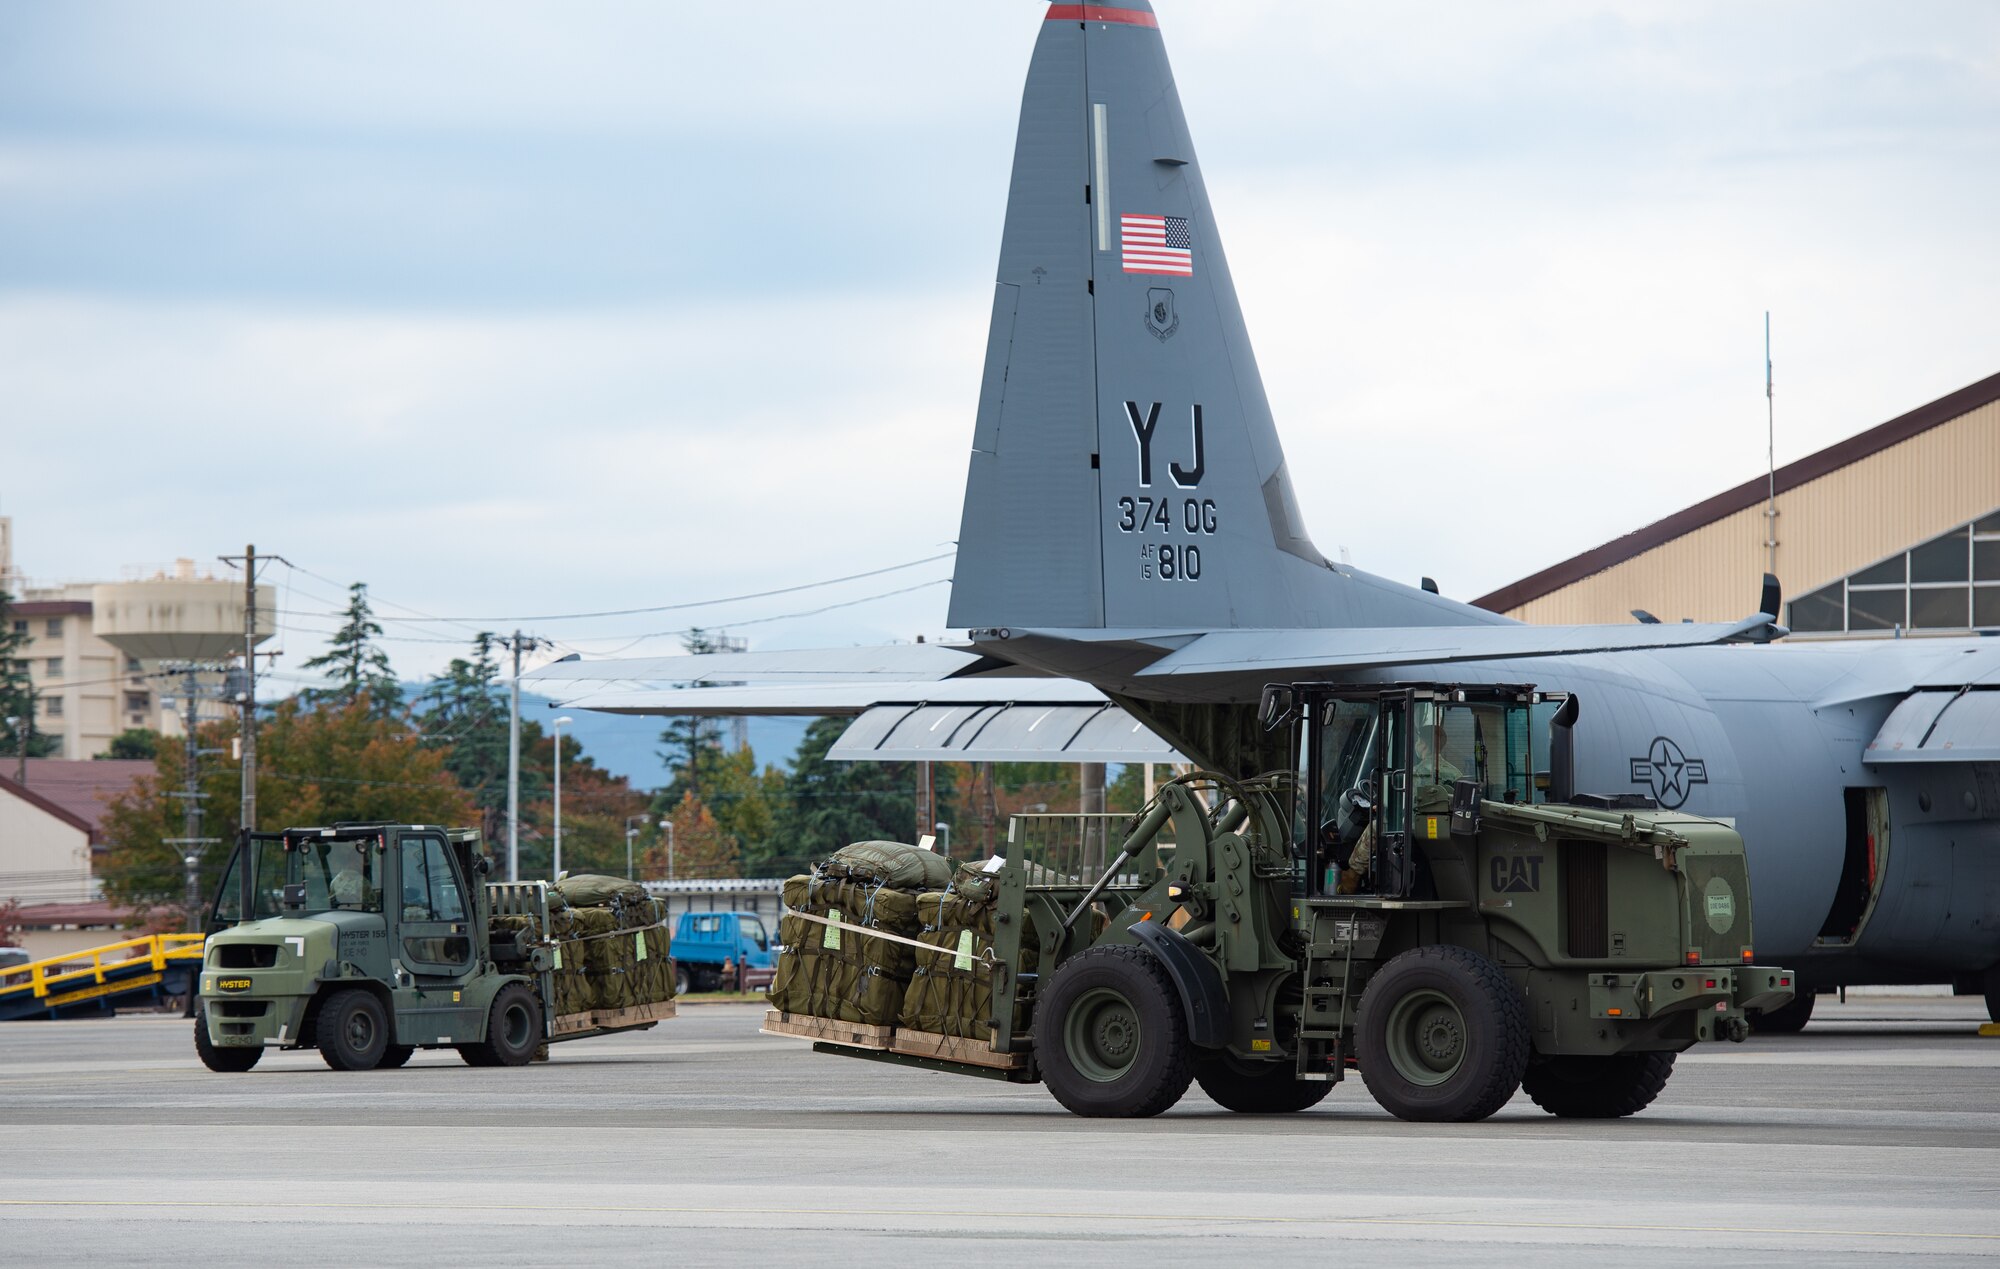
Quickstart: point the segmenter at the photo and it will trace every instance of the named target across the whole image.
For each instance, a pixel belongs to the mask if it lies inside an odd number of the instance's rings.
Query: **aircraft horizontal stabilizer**
[[[568,661],[548,665],[524,675],[524,680],[551,687],[557,683],[619,681],[628,683],[672,685],[718,683],[867,681],[871,679],[924,680],[994,672],[1017,674],[1033,673],[981,657],[977,652],[938,644],[920,643],[819,649],[711,653],[657,657]]]
[[[1389,627],[1375,628],[1218,631],[1204,634],[1138,672],[1141,679],[1183,676],[1308,673],[1321,677],[1325,672],[1699,646],[1732,642],[1760,642],[1784,633],[1770,614],[1759,614],[1734,623],[1612,626]]]

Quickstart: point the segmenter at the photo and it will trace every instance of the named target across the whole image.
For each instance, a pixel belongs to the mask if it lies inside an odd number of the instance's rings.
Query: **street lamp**
[[[561,785],[562,755],[560,730],[562,726],[573,723],[573,717],[563,716],[553,720],[552,729],[555,745],[553,799],[553,856],[552,879],[558,880],[562,877],[561,855]]]
[[[672,818],[663,816],[662,825],[666,833],[669,855],[668,881],[673,881],[675,874],[675,826]]]
[[[939,821],[934,824],[934,828],[939,840],[939,853],[946,858],[950,858],[950,837],[951,827],[948,822]]]
[[[646,814],[625,817],[625,837],[627,849],[627,876],[629,881],[634,879],[633,862],[633,841],[637,834],[634,824],[650,824],[650,816]]]

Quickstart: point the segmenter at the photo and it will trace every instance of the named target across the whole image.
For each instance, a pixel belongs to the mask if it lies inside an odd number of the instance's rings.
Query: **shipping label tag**
[[[970,971],[973,966],[973,934],[970,929],[960,931],[953,967],[959,970]]]
[[[641,931],[637,936],[637,949],[636,960],[645,961],[648,957],[647,939],[645,932]]]
[[[839,950],[841,946],[841,930],[835,925],[828,925],[824,927],[823,947],[828,949]],[[838,909],[831,909],[827,915],[830,920],[836,922],[843,920],[843,915]]]
[[[553,946],[553,968],[559,971],[562,967],[562,952],[561,945],[558,943]]]

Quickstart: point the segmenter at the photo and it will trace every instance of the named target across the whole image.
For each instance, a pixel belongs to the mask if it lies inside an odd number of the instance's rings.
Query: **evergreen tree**
[[[724,754],[721,722],[713,717],[677,716],[670,719],[659,740],[666,747],[658,754],[672,775],[656,809],[669,813],[689,793],[702,801],[715,783]],[[719,640],[713,633],[696,628],[683,637],[683,650],[693,655],[713,653],[719,650]]]
[[[772,836],[786,853],[768,858],[795,871],[845,845],[862,840],[908,840],[915,825],[915,776],[911,763],[855,763],[828,760],[825,753],[846,729],[847,719],[822,717],[811,724],[797,752],[785,788],[785,798],[774,820]]]
[[[423,723],[425,748],[443,751],[445,767],[472,798],[480,813],[482,831],[488,841],[503,840],[507,794],[508,737],[507,710],[501,687],[494,635],[483,631],[474,640],[471,659],[454,658],[443,673],[430,681],[415,704]]]
[[[26,661],[19,656],[29,639],[25,630],[16,630],[12,596],[0,588],[0,758],[13,758],[21,752],[23,731],[26,735],[26,752],[29,757],[49,756],[59,751],[60,737],[38,733],[35,726],[36,696]],[[19,719],[19,724],[9,723],[8,719]]]
[[[350,586],[350,598],[342,627],[329,637],[329,651],[304,663],[302,669],[327,671],[332,680],[332,687],[302,690],[299,698],[308,705],[348,705],[365,694],[376,717],[389,717],[401,709],[404,691],[394,675],[389,658],[377,643],[384,631],[373,618],[365,583],[357,582]]]
[[[111,740],[106,751],[95,757],[109,759],[155,759],[159,750],[162,738],[159,732],[143,728],[127,728]]]

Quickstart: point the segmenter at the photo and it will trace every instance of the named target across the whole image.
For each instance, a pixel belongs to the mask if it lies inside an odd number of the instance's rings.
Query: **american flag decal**
[[[1187,219],[1173,216],[1121,214],[1120,221],[1123,270],[1128,273],[1192,276],[1191,236]]]

